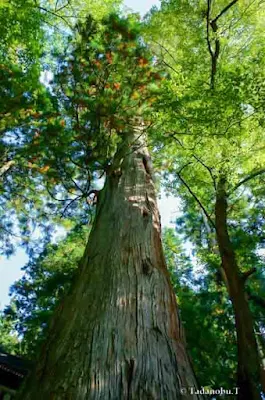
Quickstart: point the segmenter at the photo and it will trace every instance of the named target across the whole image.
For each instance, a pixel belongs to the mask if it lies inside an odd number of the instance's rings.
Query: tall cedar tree
[[[49,170],[55,170],[56,162],[65,162],[65,169],[71,172],[70,163],[87,168],[91,179],[104,172],[106,176],[104,187],[97,195],[96,215],[79,271],[71,289],[57,308],[50,324],[48,336],[35,367],[20,394],[21,399],[133,399],[163,399],[200,398],[200,395],[182,395],[181,387],[197,387],[187,352],[174,294],[165,262],[161,242],[160,218],[157,206],[151,161],[146,142],[146,125],[153,96],[162,78],[140,39],[137,24],[112,15],[99,26],[89,17],[85,26],[79,28],[77,43],[68,58],[61,61],[57,81],[57,96],[61,95],[62,113],[67,110],[68,114],[53,123],[61,128],[39,136],[39,147],[50,139]]]

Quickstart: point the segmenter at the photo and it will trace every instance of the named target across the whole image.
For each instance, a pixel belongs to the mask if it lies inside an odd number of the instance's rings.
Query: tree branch
[[[249,300],[251,300],[257,305],[265,309],[265,299],[255,294],[251,293],[250,289],[248,288],[246,288],[246,290]]]
[[[67,4],[62,5],[61,7],[57,8],[58,0],[56,3],[55,8],[55,12],[58,12],[70,5],[70,1],[72,0],[69,0],[65,3]]]
[[[234,0],[232,1],[217,15],[214,20],[211,21],[211,25],[213,23],[216,23],[220,17],[230,9],[234,4],[238,2],[238,0]]]
[[[7,161],[0,169],[0,177],[2,177],[15,163],[15,161],[13,160],[9,160],[11,161]]]
[[[207,12],[206,16],[207,24],[207,43],[209,52],[212,58],[213,55],[213,52],[211,46],[209,35],[210,19],[211,0],[207,0]]]
[[[236,184],[234,188],[228,193],[228,196],[235,191],[242,185],[252,179],[264,173],[265,173],[265,168],[263,169],[262,169],[258,171],[252,173]]]
[[[216,191],[216,181],[214,176],[212,172],[212,168],[208,167],[199,157],[194,154],[192,154],[192,157],[196,159],[201,165],[207,169],[213,181],[214,187]],[[171,135],[176,142],[184,149],[191,150],[186,148],[185,147],[181,141],[173,135]]]
[[[60,15],[55,12],[43,7],[38,5],[36,0],[35,1],[35,7],[42,11],[44,11],[44,12],[52,15],[63,20],[67,26],[71,29],[73,29],[73,27],[71,25],[64,16]]]
[[[206,16],[207,24],[207,42],[208,48],[211,58],[211,78],[210,83],[211,89],[214,89],[216,72],[217,72],[217,63],[220,52],[220,41],[217,35],[218,28],[217,23],[217,22],[221,16],[229,10],[238,0],[234,0],[229,3],[213,20],[210,20],[211,6],[211,0],[207,0],[207,12]],[[211,45],[209,29],[210,25],[215,35],[215,47],[214,52]]]
[[[76,197],[69,202],[66,206],[61,214],[61,217],[59,218],[63,218],[65,215],[67,210],[71,205],[72,204],[76,201],[81,199],[82,197],[83,196],[78,196]]]
[[[209,27],[211,26],[212,30],[216,35],[218,27],[217,26],[216,21],[210,21],[211,4],[211,0],[207,0],[207,12],[206,16],[207,24],[207,42],[208,48],[211,58],[211,72],[210,85],[211,89],[214,89],[215,77],[217,69],[217,61],[220,51],[220,42],[218,38],[215,39],[215,48],[214,52],[211,45]]]
[[[254,267],[249,270],[241,274],[243,275],[241,276],[244,283],[245,283],[248,278],[256,272],[257,272],[257,269]]]
[[[214,223],[209,214],[201,202],[196,195],[189,186],[186,182],[181,176],[180,173],[183,169],[183,168],[187,166],[188,165],[187,163],[184,167],[183,166],[179,172],[177,172],[177,175],[182,183],[187,189],[192,196],[199,205],[200,207],[203,211],[209,222],[216,231],[216,227]]]
[[[163,59],[162,60],[161,59],[162,63],[173,71],[178,74],[177,70],[169,64]]]
[[[56,198],[50,190],[48,186],[48,183],[46,186],[46,189],[51,198],[59,202],[65,202],[73,200],[68,198],[66,199],[60,199]]]
[[[177,61],[174,57],[165,46],[158,42],[154,40],[152,41],[155,43],[165,51],[173,60],[177,65]],[[163,56],[162,52],[161,50],[161,55]]]
[[[213,181],[214,186],[215,190],[217,189],[216,182],[216,180],[212,172],[212,168],[209,167],[195,155],[193,154],[192,156],[203,166],[207,169]]]

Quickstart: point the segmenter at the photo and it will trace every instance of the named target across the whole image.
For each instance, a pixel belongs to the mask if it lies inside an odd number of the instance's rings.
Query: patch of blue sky
[[[128,9],[133,11],[134,12],[139,12],[142,18],[153,6],[155,6],[159,8],[160,4],[160,0],[125,0],[124,2],[124,6],[126,10]]]

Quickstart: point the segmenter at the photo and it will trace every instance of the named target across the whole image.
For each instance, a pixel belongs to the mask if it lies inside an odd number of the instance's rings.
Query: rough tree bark
[[[36,366],[23,388],[19,398],[24,400],[109,399],[133,399],[137,400],[154,399],[159,400],[198,399],[202,397],[198,394],[182,393],[181,388],[196,387],[196,382],[186,350],[185,341],[177,309],[175,297],[170,282],[163,254],[160,235],[160,219],[156,201],[149,155],[141,133],[136,132],[127,137],[127,143],[117,153],[114,164],[109,170],[103,190],[99,193],[96,215],[93,227],[83,259],[83,265],[71,291],[58,308],[52,321],[47,341],[44,346]]]
[[[226,181],[225,177],[221,177],[218,183],[215,213],[216,234],[223,268],[225,272],[229,294],[234,308],[237,338],[238,360],[238,386],[240,389],[238,393],[238,399],[260,399],[260,395],[258,387],[260,383],[260,368],[258,350],[256,341],[252,316],[249,307],[244,288],[244,281],[236,260],[236,256],[229,236],[227,222],[227,204]]]

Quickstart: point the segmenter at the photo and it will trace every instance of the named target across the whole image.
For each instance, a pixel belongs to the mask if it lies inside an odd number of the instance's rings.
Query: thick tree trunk
[[[238,385],[239,389],[238,396],[239,399],[260,399],[259,387],[260,383],[260,369],[258,351],[255,335],[253,321],[244,289],[244,282],[237,263],[235,253],[229,235],[227,225],[227,216],[226,183],[225,178],[221,178],[218,184],[217,191],[217,195],[215,211],[217,239],[223,268],[225,272],[230,298],[234,308],[237,338],[238,358]]]
[[[190,394],[188,387],[196,388],[196,381],[186,351],[185,342],[173,292],[164,259],[160,236],[160,219],[155,197],[155,190],[151,174],[150,159],[144,143],[140,143],[139,131],[128,140],[127,146],[123,147],[107,177],[105,185],[98,198],[96,217],[85,253],[81,270],[71,292],[60,305],[51,324],[49,336],[35,369],[29,378],[20,396],[24,400],[40,400],[127,399],[143,400],[147,399],[166,400],[201,398],[200,395]]]

